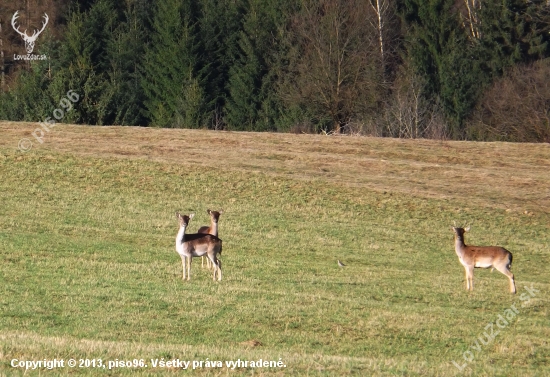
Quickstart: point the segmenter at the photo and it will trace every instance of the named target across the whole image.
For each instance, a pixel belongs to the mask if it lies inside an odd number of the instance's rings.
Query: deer
[[[198,229],[197,233],[201,233],[210,234],[217,237],[218,235],[218,223],[220,215],[223,214],[223,210],[217,211],[213,211],[207,208],[207,213],[210,215],[211,221],[210,227],[207,226],[203,226]],[[206,259],[207,264],[207,268],[210,269],[211,267],[210,259],[201,256],[201,267],[204,268],[204,259]]]
[[[460,262],[465,267],[466,283],[466,289],[473,291],[473,276],[474,268],[492,268],[497,270],[509,278],[510,286],[510,292],[516,294],[516,289],[514,280],[514,276],[510,270],[513,258],[512,253],[502,247],[494,246],[467,246],[464,241],[464,233],[470,231],[470,226],[463,228],[451,226],[455,237],[455,250]]]
[[[202,233],[190,234],[184,234],[187,228],[190,220],[194,217],[194,213],[187,215],[182,215],[176,211],[176,216],[179,221],[179,230],[176,236],[176,250],[182,260],[183,275],[182,279],[189,281],[190,279],[191,262],[193,257],[201,257],[206,255],[210,260],[214,268],[213,275],[213,280],[216,281],[216,275],[218,281],[222,281],[222,275],[221,262],[218,258],[222,251],[222,240],[216,236],[209,234]]]
[[[49,19],[48,15],[44,12],[44,21],[42,27],[39,31],[34,29],[32,36],[28,36],[26,32],[21,32],[17,26],[16,28],[16,21],[18,17],[18,11],[16,11],[11,20],[11,24],[13,28],[23,39],[25,43],[25,47],[28,54],[30,54],[34,51],[35,42],[38,37],[43,31],[48,23]]]

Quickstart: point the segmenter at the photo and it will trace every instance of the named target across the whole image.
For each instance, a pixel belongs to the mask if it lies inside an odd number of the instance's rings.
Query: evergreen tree
[[[229,87],[230,97],[226,108],[227,112],[228,122],[231,128],[237,130],[254,130],[254,126],[257,120],[257,114],[260,102],[259,91],[261,85],[262,69],[260,58],[256,53],[255,45],[246,32],[242,30],[238,45],[240,49],[240,57],[230,71]]]
[[[105,98],[108,103],[108,124],[133,125],[143,125],[147,123],[143,115],[143,101],[145,97],[142,86],[142,79],[140,67],[145,53],[146,37],[149,28],[148,21],[150,16],[148,0],[133,0],[125,3],[125,8],[121,12],[119,19],[119,25],[114,31],[108,41],[107,48],[107,54],[109,65],[107,73],[108,79],[108,87],[105,94]]]
[[[192,1],[166,0],[158,0],[152,22],[152,33],[150,42],[145,53],[142,84],[146,97],[144,102],[146,110],[145,114],[154,126],[165,127],[200,127],[204,120],[204,95],[202,89],[203,84],[197,72],[198,64],[197,17],[197,11]],[[181,121],[190,122],[185,124]]]
[[[546,0],[531,1],[517,0],[498,0],[482,3],[480,11],[480,32],[481,36],[477,47],[477,51],[484,61],[484,68],[491,77],[499,77],[504,73],[504,69],[520,63],[529,63],[550,56],[550,9],[547,5]]]
[[[288,63],[287,59],[288,47],[285,43],[286,26],[289,21],[290,15],[299,8],[295,1],[290,0],[280,1],[276,1],[266,8],[266,12],[272,26],[266,39],[268,49],[264,54],[266,70],[262,80],[260,89],[261,101],[261,105],[258,114],[256,130],[267,131],[283,131],[281,119],[286,110],[277,90],[277,84],[284,72]]]
[[[109,41],[113,34],[114,28],[117,23],[117,12],[110,0],[99,0],[93,4],[88,11],[73,10],[70,15],[64,40],[61,44],[59,55],[60,65],[54,74],[50,88],[53,98],[62,99],[69,90],[79,94],[79,101],[70,112],[66,113],[63,120],[67,122],[89,124],[106,124],[112,118],[109,113],[109,88],[106,71],[109,67],[107,48]]]
[[[406,42],[407,56],[416,73],[420,75],[425,83],[425,92],[428,100],[433,103],[440,102],[446,115],[450,128],[450,134],[456,138],[464,137],[463,123],[475,104],[483,85],[486,80],[481,69],[479,60],[470,46],[465,32],[459,23],[453,0],[405,0],[402,5],[402,13],[404,22],[410,27]]]
[[[43,121],[47,116],[52,117],[52,111],[56,108],[55,99],[51,95],[48,89],[52,79],[52,72],[56,71],[58,66],[56,63],[58,58],[56,54],[57,44],[52,38],[50,34],[46,34],[45,37],[35,50],[35,54],[48,56],[48,60],[38,60],[29,62],[30,69],[22,71],[17,80],[12,90],[0,94],[0,119],[4,119],[17,121],[21,120],[35,122]]]
[[[238,50],[233,67],[231,67],[228,86],[230,95],[226,107],[228,121],[230,128],[238,130],[253,130],[258,131],[275,130],[275,125],[278,102],[276,102],[275,88],[277,65],[277,48],[279,48],[281,26],[286,20],[285,8],[289,7],[288,3],[272,0],[268,1],[248,0],[247,9],[238,41]]]
[[[226,126],[223,117],[223,110],[229,95],[228,90],[229,71],[234,62],[234,58],[237,54],[237,46],[243,13],[242,0],[200,0],[200,16],[199,20],[201,45],[199,58],[200,62],[199,76],[203,78],[204,85],[205,105],[208,112],[207,123],[211,128],[222,128]]]

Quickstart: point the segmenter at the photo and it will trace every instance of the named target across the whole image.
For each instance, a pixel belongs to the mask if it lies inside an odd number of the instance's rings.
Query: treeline
[[[72,1],[51,1],[58,17],[51,21],[51,29],[37,40],[35,53],[47,55],[47,60],[12,63],[11,69],[2,68],[12,79],[3,81],[0,96],[0,119],[40,121],[49,116],[70,89],[80,94],[80,101],[64,115],[62,122],[97,125],[127,125],[257,131],[350,133],[409,138],[444,138],[477,140],[550,141],[550,2],[546,0],[156,0],[118,0]],[[13,13],[2,13],[0,37],[20,46],[18,50],[24,53],[24,44],[8,23]],[[33,24],[40,25],[41,12]]]

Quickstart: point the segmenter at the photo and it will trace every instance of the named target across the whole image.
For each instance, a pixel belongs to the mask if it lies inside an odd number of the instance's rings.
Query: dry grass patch
[[[480,205],[523,212],[550,211],[550,144],[481,143],[446,141],[386,139],[362,137],[255,133],[215,132],[201,130],[183,130],[128,127],[95,127],[59,125],[45,136],[43,144],[34,143],[34,148],[100,157],[137,158],[165,162],[177,162],[227,170],[255,171],[304,179],[321,179],[344,186],[362,187],[379,191],[413,194],[419,197],[457,199],[457,206]],[[0,146],[16,149],[20,139],[24,137],[32,139],[31,133],[38,125],[34,123],[2,122],[0,127],[3,137],[0,141]]]

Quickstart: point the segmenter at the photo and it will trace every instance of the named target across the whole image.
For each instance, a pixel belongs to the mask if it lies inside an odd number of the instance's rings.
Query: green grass
[[[184,374],[202,376],[248,375],[361,376],[541,376],[550,374],[550,332],[548,309],[549,215],[543,211],[529,215],[495,206],[463,205],[451,198],[424,197],[391,190],[379,191],[319,177],[288,177],[257,169],[218,169],[193,163],[85,155],[45,148],[23,154],[5,146],[0,149],[0,242],[2,294],[0,300],[0,375],[23,375],[25,370],[10,367],[11,359],[29,360],[83,358],[109,360],[145,359],[148,368],[114,369],[68,368],[28,371],[25,375],[145,375]],[[181,281],[181,263],[173,245],[178,223],[173,212],[197,213],[190,225],[190,233],[209,222],[206,208],[225,209],[219,224],[223,242],[223,282],[213,282],[210,271],[200,268],[200,259],[194,260],[190,283]],[[513,252],[518,295],[508,294],[508,280],[497,271],[475,270],[474,292],[465,291],[464,272],[454,252],[450,223],[474,222],[466,241],[471,244],[500,244]],[[151,358],[191,360],[283,360],[287,368],[201,368],[185,372],[174,368],[152,369]],[[483,347],[461,373],[451,362],[465,363],[462,356],[485,331],[485,327],[514,303],[521,312],[491,343]],[[523,307],[520,296],[531,283],[540,292]],[[348,265],[339,269],[337,258]]]

